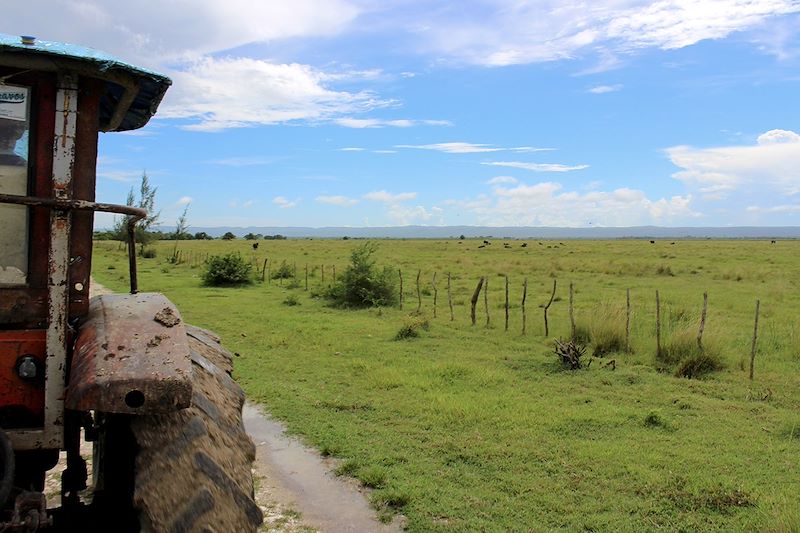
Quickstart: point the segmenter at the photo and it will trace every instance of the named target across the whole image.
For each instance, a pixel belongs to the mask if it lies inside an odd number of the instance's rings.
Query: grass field
[[[322,264],[329,285],[333,266],[342,273],[357,242],[334,240],[261,241],[256,252],[249,241],[184,241],[178,247],[191,261],[177,266],[167,262],[175,243],[157,243],[157,258],[140,259],[140,288],[165,293],[179,306],[186,320],[217,331],[237,357],[235,374],[248,393],[308,443],[341,460],[339,470],[373,488],[372,500],[381,513],[403,512],[409,531],[651,530],[684,531],[798,531],[800,527],[800,313],[800,242],[738,241],[542,241],[505,241],[496,240],[479,250],[480,240],[379,241],[378,263],[404,271],[405,309],[338,310],[320,300]],[[626,288],[632,291],[631,353],[612,353],[579,371],[563,371],[553,351],[553,338],[569,336],[568,285],[574,283],[575,315],[579,327],[624,321]],[[655,290],[660,292],[664,342],[696,333],[705,290],[710,297],[704,342],[721,358],[725,368],[702,379],[685,379],[655,369]],[[273,271],[284,261],[297,269],[297,279],[259,283],[243,288],[201,287],[199,256],[237,251],[260,267],[268,257]],[[118,242],[96,242],[92,275],[99,282],[121,292],[127,288],[125,254]],[[469,324],[469,299],[480,276],[489,278],[489,326],[480,297],[477,326]],[[758,347],[753,383],[747,376],[756,300],[761,300]],[[554,278],[559,284],[549,313],[550,337],[544,337],[541,305],[548,302]],[[427,322],[418,339],[394,340],[401,327]],[[508,274],[511,305],[509,332],[504,332],[504,279]],[[521,335],[521,290],[527,276],[527,335]],[[451,272],[455,319],[451,322],[446,293],[446,273]],[[433,319],[431,277],[438,272],[438,317]],[[422,270],[422,314],[416,317],[417,295],[414,279]],[[309,290],[305,291],[305,265],[309,266]],[[614,358],[616,370],[602,364]]]

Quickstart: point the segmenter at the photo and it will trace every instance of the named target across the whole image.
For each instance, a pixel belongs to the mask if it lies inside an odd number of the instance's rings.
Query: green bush
[[[202,276],[204,284],[210,286],[232,286],[252,283],[252,265],[245,261],[240,254],[234,252],[222,256],[215,255],[210,257],[205,264],[205,270]]]
[[[289,279],[294,277],[294,271],[292,267],[284,260],[280,265],[271,275],[271,279]]]
[[[372,257],[378,247],[373,243],[367,242],[355,249],[351,255],[351,262],[337,282],[326,292],[326,296],[335,306],[353,308],[373,307],[394,305],[398,299],[395,283],[394,270],[387,267],[379,270],[375,265],[375,261]]]

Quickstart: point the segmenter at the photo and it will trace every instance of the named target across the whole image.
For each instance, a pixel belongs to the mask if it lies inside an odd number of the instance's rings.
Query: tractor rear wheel
[[[131,505],[132,513],[138,517],[140,531],[149,533],[232,532],[255,532],[262,521],[262,512],[254,501],[252,467],[255,456],[255,449],[243,426],[242,409],[245,398],[243,391],[231,377],[232,357],[219,343],[219,338],[211,332],[187,325],[193,372],[193,394],[191,407],[170,414],[126,417],[125,429],[111,416],[105,434],[107,445],[100,439],[100,476],[106,478],[100,485],[98,496],[102,496],[104,487],[112,495],[119,492],[116,480],[130,487],[124,497]],[[125,439],[132,445],[124,446]]]

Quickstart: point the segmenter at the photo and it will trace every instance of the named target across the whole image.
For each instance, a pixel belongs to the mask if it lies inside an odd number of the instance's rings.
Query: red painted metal
[[[169,412],[189,406],[191,402],[191,367],[186,331],[179,313],[173,304],[163,295],[154,293],[140,293],[133,295],[105,295],[91,299],[88,318],[81,327],[75,345],[66,397],[66,408],[78,410],[95,410],[119,413],[152,413]]]
[[[29,330],[25,331],[0,331],[0,403],[1,409],[10,415],[20,414],[32,422],[42,423],[44,411],[44,373],[46,354],[44,330]],[[19,377],[17,370],[18,360],[24,356],[33,356],[37,363],[40,373],[40,378],[33,380],[25,380]]]

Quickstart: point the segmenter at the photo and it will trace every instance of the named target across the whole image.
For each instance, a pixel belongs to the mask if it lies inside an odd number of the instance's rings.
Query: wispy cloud
[[[396,203],[416,199],[418,192],[406,192],[394,194],[388,192],[384,190],[369,192],[362,197],[367,200],[388,203]]]
[[[374,150],[371,152],[378,154],[393,154],[398,152],[395,150]]]
[[[365,151],[365,148],[357,147],[346,147],[338,149],[338,151],[349,152],[360,152]]]
[[[522,153],[531,152],[550,151],[554,148],[517,147],[508,148],[498,147],[492,145],[463,142],[448,142],[441,143],[418,145],[407,145],[409,144],[396,145],[397,148],[404,148],[428,150],[440,151],[440,152],[457,154],[480,153],[507,151]]]
[[[496,176],[485,182],[490,185],[512,184],[516,184],[519,182],[516,178],[509,176]]]
[[[506,167],[515,168],[539,172],[567,172],[581,170],[588,168],[590,166],[585,164],[577,165],[568,165],[549,163],[537,163],[508,161],[495,161],[491,162],[482,162],[483,165]]]
[[[444,120],[428,120],[406,119],[395,119],[391,120],[371,118],[362,119],[345,117],[333,120],[338,125],[345,127],[358,129],[369,128],[396,127],[401,128],[407,128],[415,126],[452,126],[451,122]]]
[[[350,198],[345,196],[339,195],[334,195],[332,196],[317,196],[315,199],[316,202],[324,204],[334,205],[347,207],[352,206],[358,203],[358,199]]]
[[[624,87],[620,84],[613,85],[601,85],[592,87],[586,91],[593,94],[603,94],[620,91]]]
[[[604,70],[618,61],[618,57],[646,48],[678,49],[711,39],[722,39],[733,33],[756,28],[766,20],[800,11],[800,5],[794,0],[712,0],[701,2],[686,2],[679,0],[662,0],[651,2],[636,0],[609,0],[586,3],[556,3],[539,0],[520,0],[513,2],[498,2],[495,9],[477,10],[465,16],[461,6],[454,5],[417,16],[415,27],[425,28],[415,34],[416,39],[436,53],[455,60],[488,66],[501,66],[561,60],[594,54],[599,56]]]
[[[183,196],[175,203],[180,206],[185,206],[190,204],[193,200],[193,198],[189,196]]]
[[[291,201],[286,198],[282,196],[278,196],[273,199],[273,203],[284,209],[291,208],[297,206],[298,200]]]

